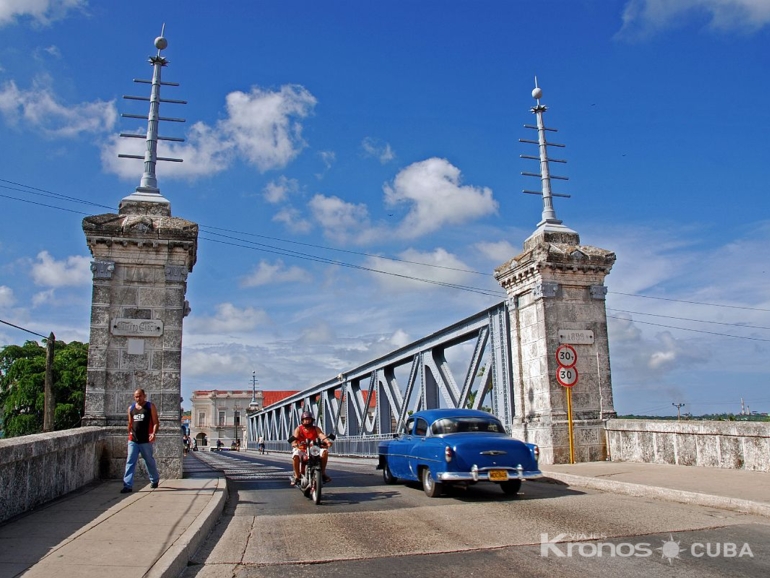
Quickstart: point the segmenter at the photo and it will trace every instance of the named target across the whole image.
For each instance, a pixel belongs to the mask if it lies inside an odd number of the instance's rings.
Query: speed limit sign
[[[556,357],[558,365],[565,368],[573,368],[577,361],[577,355],[575,349],[571,345],[565,344],[559,346],[556,351]]]
[[[559,366],[557,369],[556,376],[557,382],[561,385],[565,387],[572,387],[577,383],[578,379],[578,373],[576,368],[572,367],[567,367]]]

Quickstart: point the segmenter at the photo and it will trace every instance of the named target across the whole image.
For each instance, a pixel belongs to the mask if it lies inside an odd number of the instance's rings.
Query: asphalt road
[[[202,456],[229,476],[230,499],[219,524],[183,574],[184,578],[262,577],[401,576],[587,576],[603,573],[616,576],[770,576],[770,519],[734,512],[566,487],[560,483],[525,482],[518,497],[507,497],[495,486],[482,485],[430,500],[417,485],[385,485],[372,464],[332,458],[328,471],[334,481],[324,488],[322,504],[316,506],[288,482],[290,463],[287,455],[208,453]]]

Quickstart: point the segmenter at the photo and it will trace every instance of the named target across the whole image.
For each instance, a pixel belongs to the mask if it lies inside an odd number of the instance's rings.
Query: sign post
[[[578,373],[576,368],[574,367],[577,361],[577,354],[575,350],[571,345],[563,344],[558,347],[556,351],[556,357],[558,365],[556,376],[557,382],[561,385],[566,388],[568,429],[570,460],[570,464],[574,464],[574,432],[572,414],[572,387],[578,382]]]

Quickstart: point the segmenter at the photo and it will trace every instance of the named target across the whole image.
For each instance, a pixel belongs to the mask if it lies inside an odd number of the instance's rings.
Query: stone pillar
[[[123,476],[127,447],[127,412],[137,388],[143,388],[159,412],[160,428],[154,451],[162,478],[182,478],[181,409],[181,359],[183,318],[190,312],[186,299],[187,277],[196,262],[198,225],[189,221],[172,217],[169,202],[157,195],[161,201],[123,200],[117,214],[105,214],[84,218],[83,228],[92,257],[93,285],[86,398],[83,425],[106,427],[108,432],[101,462],[101,477],[118,478]],[[142,465],[136,474],[147,476]]]
[[[613,405],[605,301],[606,288],[603,283],[615,260],[615,254],[609,251],[580,244],[579,234],[565,227],[545,225],[539,228],[524,244],[524,251],[495,270],[495,277],[508,294],[510,316],[514,401],[513,437],[540,445],[542,464],[570,463],[566,389],[556,381],[557,366],[556,351],[561,343],[571,343],[577,353],[578,382],[572,387],[572,409],[574,429],[574,453],[576,462],[602,460],[606,458],[605,420],[616,416]]]

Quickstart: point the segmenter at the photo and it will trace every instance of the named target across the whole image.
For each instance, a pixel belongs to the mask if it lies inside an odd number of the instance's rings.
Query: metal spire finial
[[[151,84],[151,97],[123,96],[128,100],[150,101],[149,115],[145,116],[130,114],[121,114],[121,117],[147,119],[148,124],[146,134],[120,133],[121,137],[145,139],[146,145],[145,155],[118,154],[122,158],[129,158],[140,159],[144,161],[144,170],[140,183],[135,192],[124,199],[124,201],[142,201],[162,203],[170,203],[161,194],[157,184],[155,169],[157,161],[184,162],[181,158],[157,157],[157,144],[159,140],[178,142],[184,142],[183,138],[168,137],[158,136],[158,121],[185,122],[185,119],[163,117],[159,115],[160,103],[187,104],[186,101],[166,99],[161,99],[160,94],[161,86],[179,86],[179,83],[165,82],[161,80],[161,69],[168,65],[168,60],[160,54],[168,46],[168,42],[164,35],[165,31],[165,24],[163,24],[161,34],[154,40],[154,45],[157,50],[157,55],[149,57],[149,62],[153,67],[153,75],[152,80],[133,79],[135,83]]]
[[[553,193],[551,189],[551,180],[568,180],[568,177],[550,175],[550,162],[567,163],[563,160],[548,158],[548,146],[564,148],[564,145],[548,142],[545,135],[546,131],[557,132],[556,129],[544,127],[543,115],[547,110],[546,106],[540,103],[543,92],[539,85],[535,75],[535,87],[531,93],[537,104],[529,110],[536,115],[537,126],[523,125],[527,128],[537,130],[538,136],[538,141],[519,139],[520,142],[539,145],[539,156],[520,155],[520,158],[540,161],[540,173],[521,172],[522,175],[541,178],[541,191],[535,191],[524,190],[523,193],[541,195],[543,200],[542,220],[537,227],[556,227],[561,230],[572,231],[562,225],[562,221],[557,218],[553,203],[553,196],[569,198],[571,195]]]

